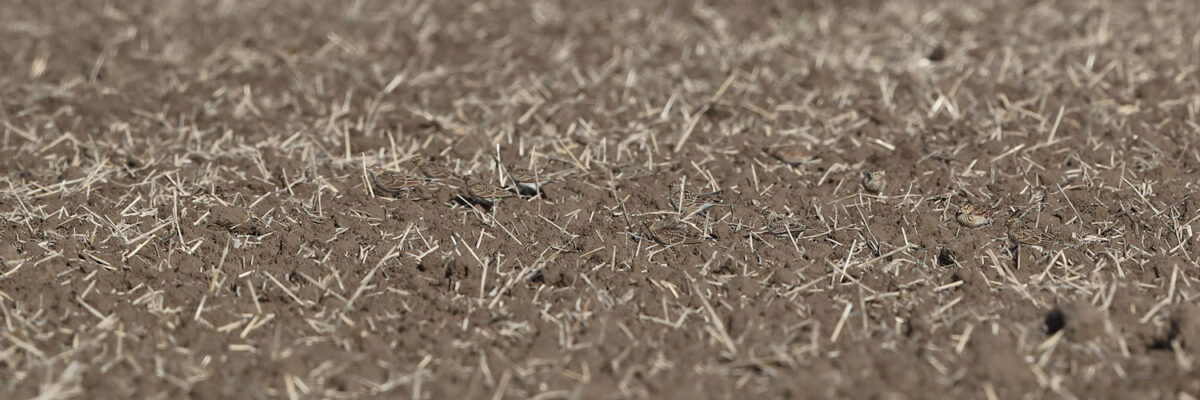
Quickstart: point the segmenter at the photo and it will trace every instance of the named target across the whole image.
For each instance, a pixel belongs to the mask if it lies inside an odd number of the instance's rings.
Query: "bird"
[[[649,221],[644,222],[647,231],[652,240],[664,246],[673,246],[699,243],[703,241],[706,237],[689,228],[689,225],[680,220],[671,218],[673,219],[663,219],[653,223]]]
[[[668,202],[672,208],[686,217],[701,213],[717,204],[723,203],[723,199],[718,196],[724,191],[720,190],[703,193],[698,193],[682,188],[676,183],[669,184]]]
[[[642,164],[623,163],[621,164],[609,164],[608,169],[615,175],[615,179],[622,180],[628,180],[651,176],[657,176],[661,174],[661,171],[655,167],[649,167]]]
[[[501,187],[484,182],[475,180],[468,176],[462,176],[462,180],[467,196],[468,200],[485,206],[490,207],[498,203],[503,199],[516,196],[517,195]]]
[[[370,179],[371,186],[377,194],[397,197],[401,194],[410,191],[426,184],[430,181],[426,178],[394,171],[388,171],[379,166],[374,166],[367,171]]]
[[[763,210],[764,223],[763,232],[778,236],[798,236],[810,228],[801,222],[797,216],[780,214],[769,210]]]
[[[979,228],[991,223],[991,219],[984,212],[977,210],[970,204],[965,204],[959,208],[956,214],[956,220],[961,226],[969,228]]]
[[[459,175],[455,173],[449,168],[433,160],[433,158],[423,158],[420,157],[412,159],[412,163],[417,167],[418,171],[427,178],[434,182],[449,182],[455,180]]]
[[[869,193],[874,194],[881,194],[884,190],[886,186],[886,175],[884,171],[868,171],[863,173],[864,176],[862,182],[863,189]]]
[[[799,166],[815,158],[801,146],[796,144],[786,144],[784,145],[768,146],[763,148],[763,151],[780,162],[793,166]]]
[[[508,164],[505,169],[507,176],[512,179],[519,190],[536,193],[545,185],[551,183],[559,177],[572,173],[574,171],[569,169],[548,173],[543,173],[540,169],[535,173],[527,169],[513,166],[512,164]]]
[[[1018,217],[1008,218],[1006,222],[1007,236],[1011,243],[1010,249],[1013,253],[1014,269],[1020,269],[1021,261],[1020,246],[1024,245],[1038,248],[1040,252],[1050,245],[1056,243],[1062,244],[1062,241],[1057,238],[1050,235],[1043,231],[1027,225],[1020,221]]]
[[[931,143],[924,143],[923,148],[924,156],[918,162],[922,161],[927,158],[944,163],[949,163],[954,160],[954,155],[958,149],[954,147],[950,146],[939,145]]]
[[[1007,235],[1013,246],[1017,247],[1021,245],[1044,247],[1057,243],[1062,243],[1061,240],[1043,231],[1030,226],[1022,222],[1016,218],[1010,218],[1006,223]]]

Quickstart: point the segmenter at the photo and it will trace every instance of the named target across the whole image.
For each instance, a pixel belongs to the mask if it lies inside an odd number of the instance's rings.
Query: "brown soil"
[[[1199,396],[1200,316],[1197,250],[1200,86],[1200,3],[1188,0],[1091,2],[779,1],[230,1],[9,1],[0,6],[0,306],[0,397],[5,398],[940,398],[1108,398],[1193,399]],[[462,201],[454,188],[426,186],[395,199],[370,193],[363,163],[412,171],[410,159],[433,156],[481,180],[499,184],[495,156],[507,163],[576,171],[535,197],[510,198],[489,209]],[[650,239],[645,223],[673,218],[666,186],[681,181],[697,192],[720,188],[723,203],[687,220],[695,243],[666,247]],[[1021,223],[1049,239],[1040,246],[1011,247],[1004,220],[1022,212]],[[766,211],[789,216],[804,231],[792,237],[764,232]],[[976,230],[959,226],[954,213],[969,202],[993,222]],[[763,149],[792,143],[808,154],[791,167]],[[863,192],[862,173],[885,170],[888,185],[879,196]]]

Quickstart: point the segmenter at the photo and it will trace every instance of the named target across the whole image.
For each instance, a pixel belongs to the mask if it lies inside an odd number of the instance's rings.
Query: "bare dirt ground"
[[[1200,144],[1200,3],[1193,1],[720,1],[136,1],[121,2],[8,0],[0,12],[0,398],[425,398],[988,398],[1082,398],[1194,399],[1200,395],[1200,271],[1196,261]],[[379,166],[418,177],[414,161],[430,158],[450,172],[495,185],[510,181],[503,164],[567,172],[534,197],[510,197],[491,207],[472,203],[459,178],[423,182],[393,197],[371,189],[367,168]],[[700,213],[673,211],[667,186],[674,181],[697,193],[720,189],[719,204]],[[882,189],[864,184],[864,172],[884,171]]]

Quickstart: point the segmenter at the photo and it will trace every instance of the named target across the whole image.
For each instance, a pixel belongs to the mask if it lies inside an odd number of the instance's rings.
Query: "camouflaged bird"
[[[663,246],[670,246],[694,244],[704,241],[707,237],[691,227],[685,222],[673,218],[671,219],[663,219],[653,223],[649,221],[644,222],[647,232],[652,240]]]
[[[862,187],[866,192],[877,195],[882,193],[886,187],[886,173],[883,171],[868,171],[863,173]]]
[[[374,166],[368,170],[368,176],[372,187],[376,194],[380,195],[396,197],[404,193],[411,191],[424,185],[430,181],[426,178],[396,171],[385,170],[380,166]]]
[[[702,213],[706,210],[718,204],[724,203],[722,199],[718,196],[724,191],[720,190],[704,193],[698,193],[682,188],[676,183],[669,184],[668,198],[668,202],[673,209],[686,217]]]
[[[771,234],[777,236],[799,236],[810,228],[801,222],[800,218],[793,215],[787,215],[781,214],[768,210],[763,210],[763,227],[761,232]]]
[[[1015,217],[1006,220],[1006,230],[1007,236],[1011,244],[1010,248],[1013,252],[1013,257],[1014,269],[1020,269],[1021,265],[1021,245],[1038,248],[1040,252],[1044,250],[1052,244],[1064,244],[1061,240],[1042,231],[1023,223],[1019,218]]]
[[[520,190],[537,193],[541,187],[554,181],[560,176],[564,176],[575,171],[572,170],[564,170],[547,173],[539,169],[536,174],[530,170],[508,164],[505,169],[506,174]]]
[[[804,149],[801,145],[791,144],[780,145],[764,147],[763,151],[780,162],[793,166],[799,166],[814,158],[812,154]]]
[[[413,158],[412,162],[417,168],[419,172],[431,181],[436,183],[447,182],[452,182],[457,180],[458,174],[454,173],[452,169],[438,162],[434,161],[432,157],[428,158],[419,158]]]
[[[503,199],[516,196],[516,194],[498,186],[482,181],[475,180],[469,176],[462,176],[463,187],[466,193],[468,200],[478,204],[490,207],[498,203]]]
[[[1007,235],[1014,247],[1021,245],[1035,246],[1044,248],[1052,244],[1063,244],[1061,240],[1043,231],[1028,225],[1016,218],[1012,218],[1006,221]]]
[[[986,213],[976,209],[970,204],[964,204],[956,213],[956,220],[961,226],[971,228],[978,228],[990,224],[991,220]]]
[[[639,163],[638,164],[630,163],[613,164],[601,162],[596,162],[604,167],[610,172],[615,175],[614,178],[618,180],[630,180],[645,177],[661,175],[662,171],[656,167],[647,167],[646,165]]]

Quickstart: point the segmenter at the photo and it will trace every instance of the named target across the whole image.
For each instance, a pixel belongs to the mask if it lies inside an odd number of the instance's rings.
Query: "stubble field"
[[[1200,328],[1196,225],[1200,220],[1200,139],[1200,3],[1189,1],[674,1],[60,1],[10,0],[0,10],[0,398],[415,398],[655,398],[1105,398],[1196,399]],[[501,188],[531,165],[553,180],[525,196]],[[692,199],[668,188],[674,183],[693,193],[720,192]]]

